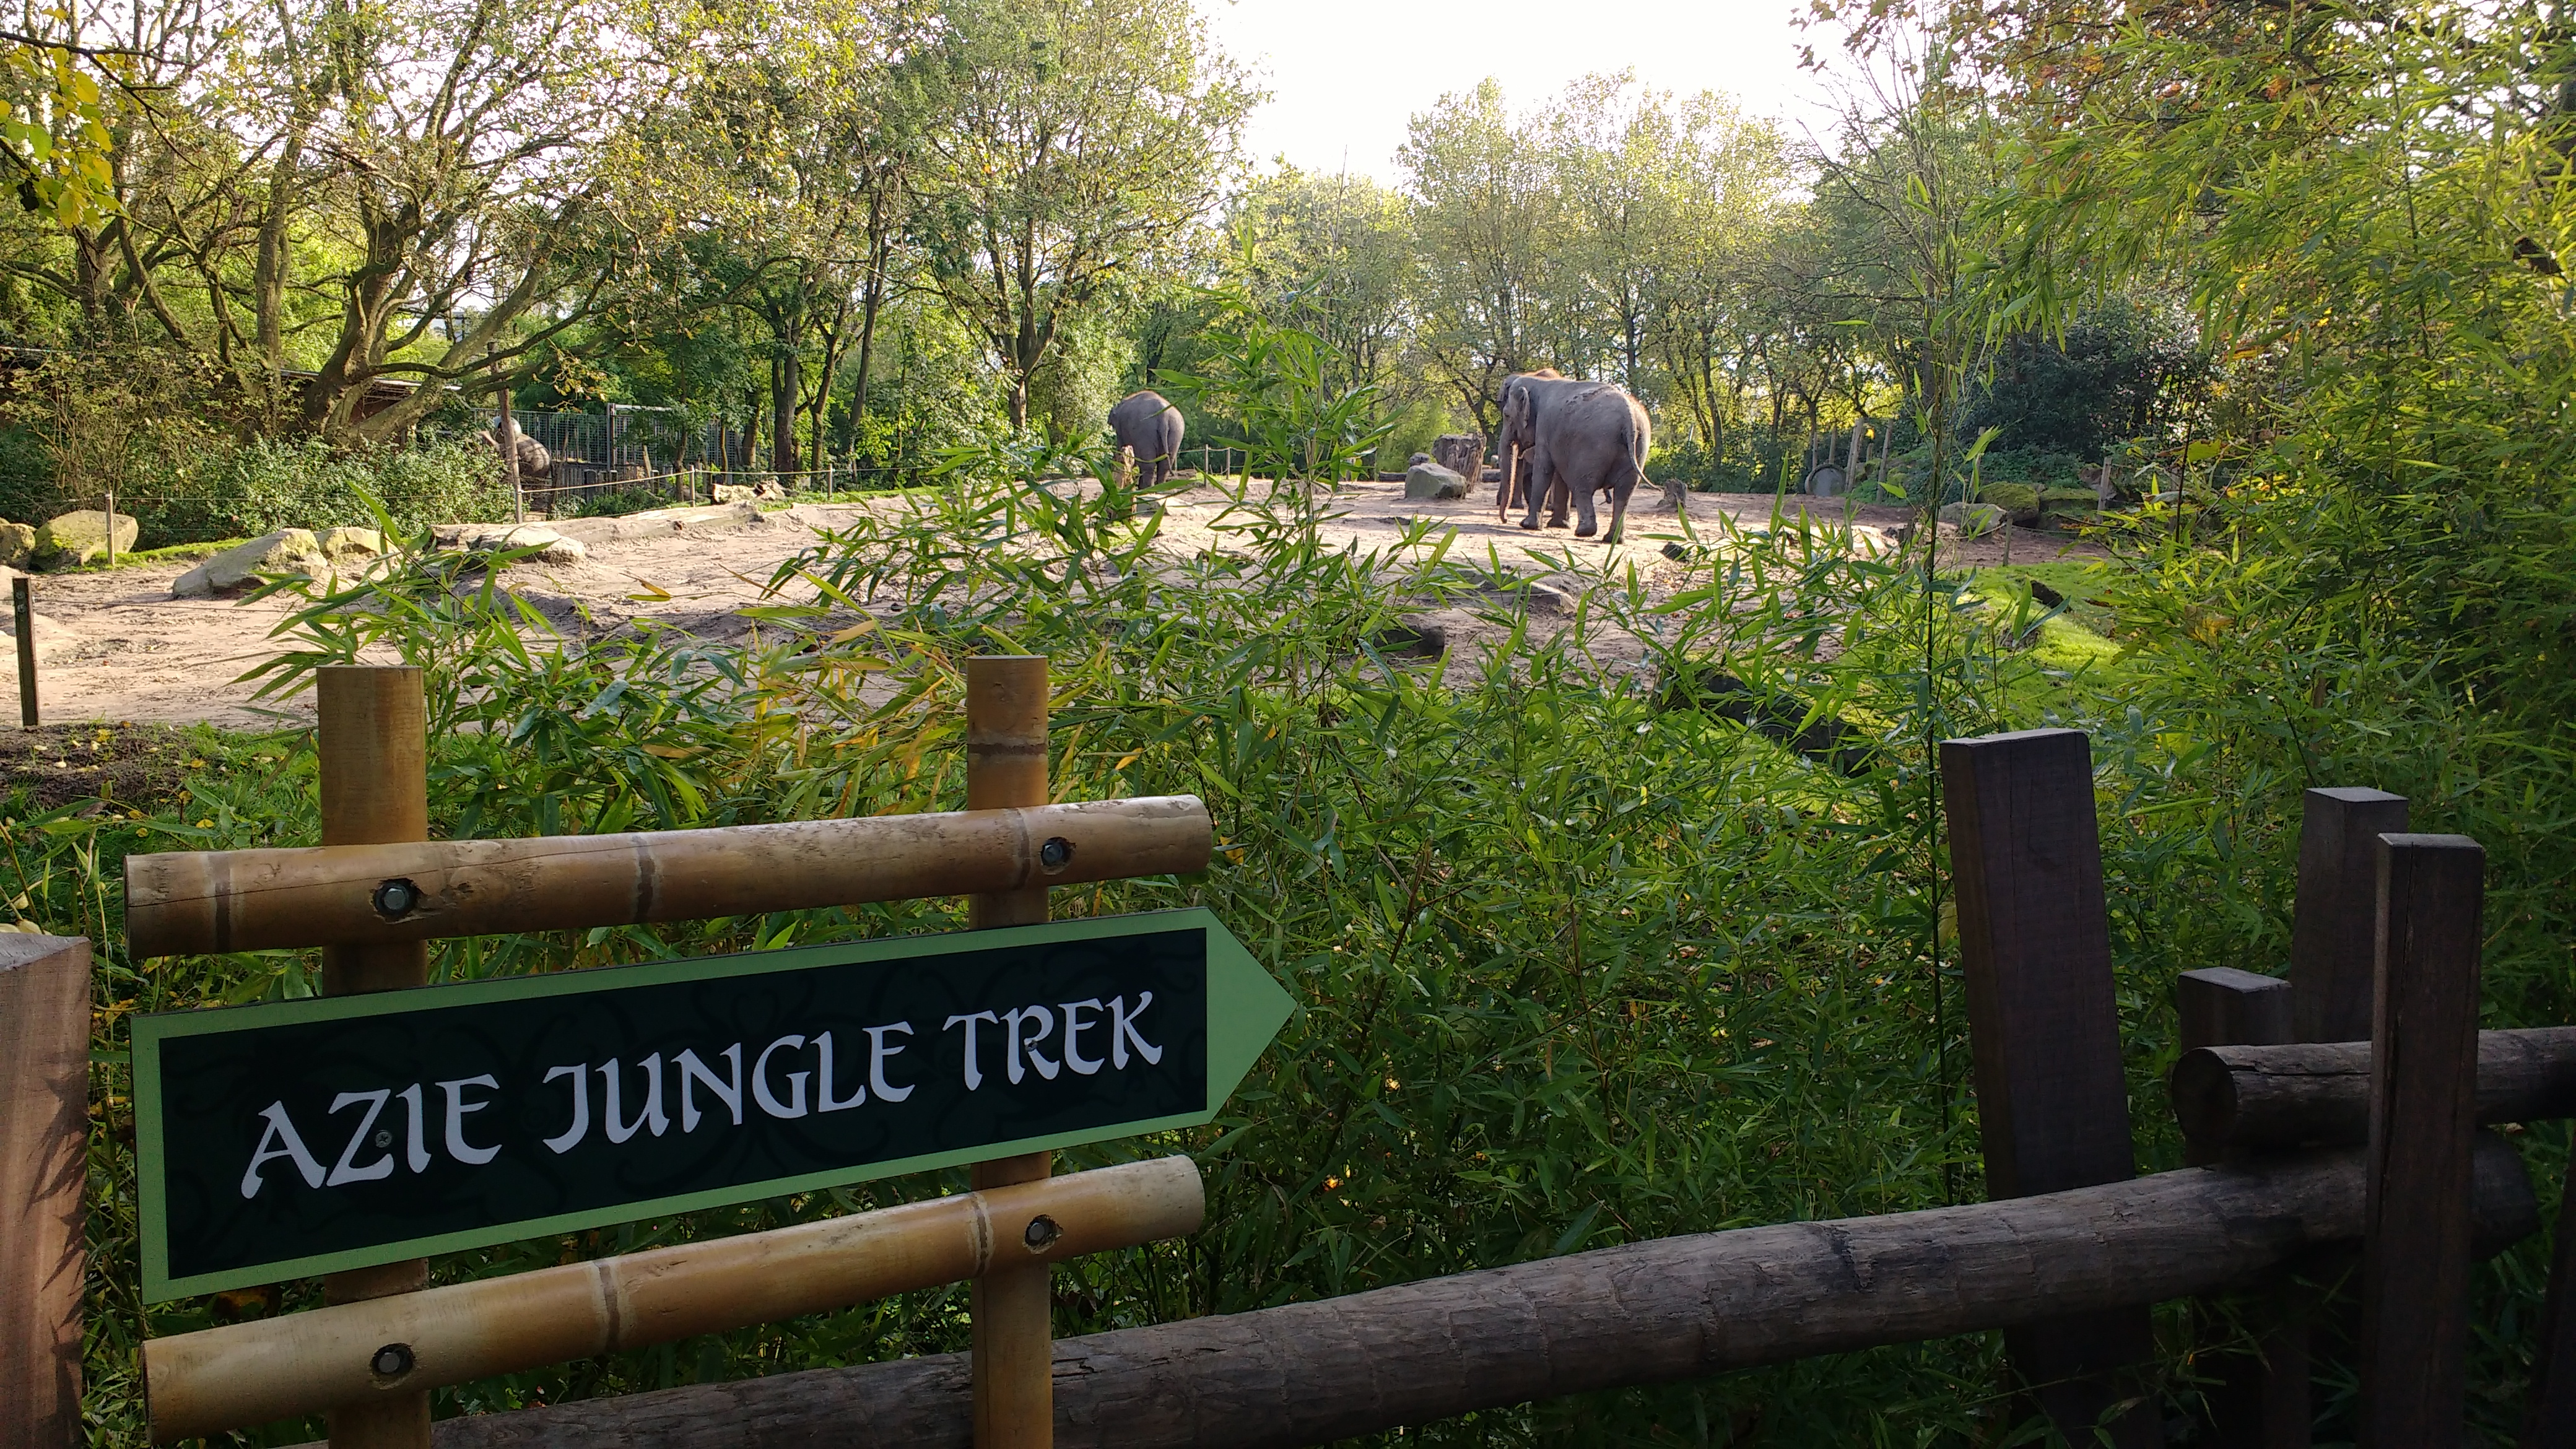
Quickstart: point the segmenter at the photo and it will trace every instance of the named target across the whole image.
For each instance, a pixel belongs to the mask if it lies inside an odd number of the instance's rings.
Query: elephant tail
[[[1650,422],[1642,406],[1632,396],[1629,400],[1630,423],[1627,440],[1628,461],[1632,474],[1631,483],[1651,487],[1645,466],[1651,446]]]

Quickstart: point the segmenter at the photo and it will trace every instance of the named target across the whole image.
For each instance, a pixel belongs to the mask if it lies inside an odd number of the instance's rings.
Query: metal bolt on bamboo
[[[1053,1414],[1049,1271],[1042,1262],[991,1270],[974,1279],[971,1303],[973,1417],[977,1449],[1051,1449]],[[967,665],[967,809],[1029,808],[1047,804],[1048,668],[1043,656],[972,657]],[[977,929],[1044,922],[1048,916],[1047,889],[1040,885],[973,895],[969,901],[969,926]],[[973,1165],[972,1184],[981,1191],[1046,1179],[1051,1169],[1051,1154],[1043,1151]]]
[[[1190,1234],[1204,1221],[1204,1192],[1194,1163],[1176,1156],[748,1234],[702,1241],[146,1341],[143,1352],[152,1439],[158,1444],[391,1397],[416,1398],[423,1390],[823,1311],[975,1277],[999,1262],[1027,1262],[1041,1280],[1049,1262]]]
[[[322,834],[325,847],[422,840],[427,834],[425,720],[421,670],[409,666],[331,666],[317,671],[317,745]],[[333,1408],[328,1417],[332,1449],[428,1449],[430,1414],[427,1392],[403,1392]],[[325,996],[418,987],[427,981],[426,943],[376,941],[325,945],[322,964]],[[327,1304],[351,1304],[414,1292],[427,1285],[427,1261],[414,1259],[325,1275],[324,1293]]]

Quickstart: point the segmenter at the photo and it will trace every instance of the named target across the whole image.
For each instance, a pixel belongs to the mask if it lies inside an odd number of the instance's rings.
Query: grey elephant
[[[1651,439],[1651,423],[1642,402],[1612,384],[1571,380],[1547,371],[1511,376],[1499,392],[1504,417],[1497,447],[1517,451],[1528,480],[1524,529],[1538,530],[1541,501],[1549,503],[1554,527],[1563,525],[1569,498],[1578,516],[1577,537],[1592,537],[1598,530],[1593,494],[1606,491],[1612,496],[1612,517],[1605,542],[1615,545],[1623,539],[1627,503],[1640,480]]]
[[[1159,394],[1149,390],[1132,394],[1111,408],[1107,418],[1119,445],[1132,450],[1138,463],[1138,486],[1152,489],[1166,481],[1177,467],[1185,426],[1180,412]]]

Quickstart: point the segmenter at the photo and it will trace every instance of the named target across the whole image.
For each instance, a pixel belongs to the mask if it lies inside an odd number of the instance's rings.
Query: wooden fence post
[[[1053,1431],[1050,1272],[1044,1263],[988,1271],[971,1288],[971,1362],[974,1434],[976,1449],[1052,1449]],[[987,656],[967,660],[968,810],[1039,806],[1048,803],[1048,667],[1044,656]],[[969,897],[969,927],[973,929],[1042,923],[1048,918],[1047,887],[1041,885]],[[979,1190],[1045,1178],[1051,1172],[1051,1154],[1044,1151],[974,1164],[971,1185]]]
[[[65,1449],[86,1441],[80,1412],[91,958],[88,939],[11,933],[0,936],[0,1442],[36,1449]]]
[[[2225,1449],[2307,1449],[2312,1431],[2306,1293],[2292,1282],[2248,1302],[2257,1352],[2223,1356],[2211,1366],[2215,1381],[2205,1393],[2215,1444]],[[2231,968],[2212,968],[2179,974],[2176,991],[2182,1051],[2221,1045],[2278,1045],[2295,1041],[2292,982]],[[2186,1163],[2200,1166],[2222,1159],[2218,1150],[2186,1142]]]
[[[395,843],[427,839],[425,720],[422,671],[406,666],[330,666],[317,671],[317,743],[323,845]],[[324,995],[341,995],[420,986],[426,982],[427,946],[424,941],[326,947],[322,954]],[[427,1393],[400,1393],[363,1406],[334,1410],[327,1416],[332,1449],[428,1449],[430,1403]],[[415,1259],[325,1275],[325,1302],[346,1303],[419,1290],[427,1285],[426,1260]]]
[[[33,729],[39,726],[39,713],[31,588],[29,579],[22,573],[11,580],[13,623],[19,679],[19,689],[23,728]]]
[[[2551,1273],[2541,1322],[2521,1449],[2555,1449],[2576,1442],[2576,1214],[2569,1211],[2576,1202],[2576,1160],[2571,1160],[2559,1210]]]
[[[2465,836],[2389,833],[2380,837],[2375,996],[2359,1362],[2359,1449],[2424,1449],[2460,1443],[2464,1432],[2471,1249],[2470,1198],[2481,964],[2484,852]]]
[[[1943,742],[1941,756],[1988,1196],[2002,1200],[2125,1180],[2135,1176],[2087,736],[2072,730],[2038,730]],[[2160,1414],[2122,1372],[2151,1358],[2153,1340],[2146,1306],[2076,1315],[2006,1332],[2015,1369],[2059,1430],[2081,1443],[2101,1423],[2123,1449],[2161,1444]]]
[[[2407,798],[2366,788],[2313,788],[2305,791],[2290,966],[2297,1041],[2334,1042],[2368,1040],[2372,1029],[2378,836],[2408,829]]]

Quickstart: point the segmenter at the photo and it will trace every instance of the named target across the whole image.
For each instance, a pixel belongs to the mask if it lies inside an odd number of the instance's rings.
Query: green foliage
[[[510,516],[512,504],[489,443],[467,436],[398,449],[335,450],[314,439],[300,442],[261,440],[213,448],[181,462],[170,474],[144,482],[136,495],[119,495],[118,507],[139,518],[145,544],[257,535],[282,527],[325,528],[366,522],[377,499],[396,526],[408,532],[436,522],[492,521]]]

